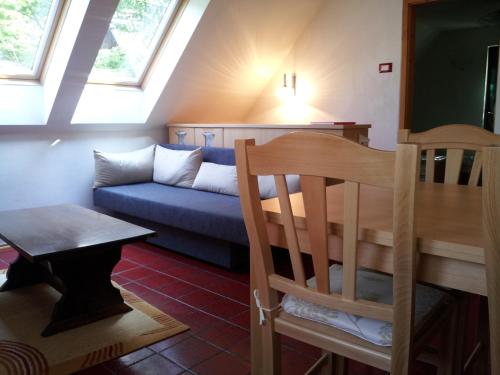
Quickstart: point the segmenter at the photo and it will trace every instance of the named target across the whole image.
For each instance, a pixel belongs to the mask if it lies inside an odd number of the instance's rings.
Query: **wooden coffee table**
[[[0,238],[17,250],[20,256],[10,266],[7,272],[7,281],[0,287],[0,292],[11,290],[42,282],[48,283],[62,294],[53,311],[50,322],[41,335],[48,336],[131,310],[124,302],[119,290],[111,284],[111,272],[120,259],[122,245],[136,241],[144,240],[155,232],[76,205],[59,205],[55,206],[7,211],[0,211]]]

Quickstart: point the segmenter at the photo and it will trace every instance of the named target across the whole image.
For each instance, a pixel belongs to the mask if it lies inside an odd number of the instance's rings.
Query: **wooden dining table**
[[[482,221],[482,187],[431,183],[418,183],[416,198],[416,226],[418,257],[418,281],[484,296],[488,295],[486,280],[486,273]],[[392,220],[393,190],[364,185],[360,189],[358,260],[358,265],[392,274]],[[329,225],[329,246],[330,258],[342,262],[341,238],[343,217],[343,183],[327,187],[327,214]],[[275,246],[287,248],[278,198],[262,201],[270,243]],[[307,234],[304,207],[301,192],[290,195],[291,203],[301,248],[307,253],[310,248]],[[261,360],[258,319],[254,304],[252,310],[252,373],[259,374]],[[500,337],[500,332],[489,332],[493,339]],[[500,375],[500,368],[492,368],[492,374]],[[254,282],[254,271],[252,266],[250,281]],[[500,319],[500,316],[492,316],[491,319]],[[500,289],[493,292],[500,293]]]

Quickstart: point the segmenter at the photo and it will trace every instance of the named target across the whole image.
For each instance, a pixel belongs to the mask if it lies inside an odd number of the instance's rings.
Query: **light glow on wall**
[[[303,123],[311,121],[312,114],[315,108],[310,105],[314,98],[314,91],[312,85],[308,80],[303,78],[298,75],[297,77],[295,91],[292,86],[288,84],[286,86],[282,85],[276,90],[276,95],[279,100],[279,105],[277,109],[280,116],[286,123]]]

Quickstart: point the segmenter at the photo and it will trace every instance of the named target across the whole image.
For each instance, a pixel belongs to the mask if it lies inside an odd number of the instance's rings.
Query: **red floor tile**
[[[169,276],[162,274],[154,274],[156,275],[149,276],[145,278],[140,280],[140,284],[141,284],[150,288],[158,289],[163,286],[169,283],[176,281],[177,280]]]
[[[236,302],[234,302],[225,298],[219,300],[212,304],[208,305],[203,308],[203,311],[207,312],[214,315],[218,316],[224,319],[228,319],[233,317],[247,310],[249,306]]]
[[[121,375],[175,375],[183,373],[186,370],[165,358],[157,354],[156,354],[129,367],[123,368],[116,372],[116,374]]]
[[[245,329],[250,330],[250,310],[247,310],[229,319],[229,321]]]
[[[161,275],[161,274],[156,271],[152,270],[142,267],[139,267],[119,273],[119,275],[132,281],[139,281],[146,278]]]
[[[248,338],[241,341],[232,346],[229,350],[231,353],[239,357],[244,360],[249,362],[251,357],[251,343],[250,338]]]
[[[113,374],[115,373],[108,369],[103,365],[96,365],[98,366],[91,367],[82,371],[78,372],[78,375],[115,375]]]
[[[316,361],[316,359],[309,357],[300,355],[296,352],[282,347],[282,354],[281,365],[283,373],[289,375],[303,375]]]
[[[191,331],[187,331],[177,335],[173,336],[161,341],[149,346],[150,349],[158,353],[166,349],[167,349],[176,344],[191,337],[192,336],[192,332]]]
[[[159,291],[173,298],[178,298],[197,290],[197,287],[182,281],[173,281],[166,284],[159,288]]]
[[[248,305],[250,301],[250,295],[249,286],[235,281],[219,279],[219,280],[205,286],[205,288],[213,292],[220,294],[237,301]]]
[[[194,273],[188,274],[183,276],[183,279],[187,282],[189,282],[197,285],[204,286],[209,285],[224,279],[215,274],[207,272],[196,272],[198,273]]]
[[[123,259],[114,267],[113,272],[115,274],[129,270],[139,267],[136,263],[133,263],[127,260]]]
[[[0,249],[0,260],[4,261],[5,263],[9,264],[16,260],[18,255],[17,251],[16,251],[9,247],[9,248]]]
[[[141,294],[140,298],[154,306],[158,308],[163,306],[173,301],[172,299],[165,295],[151,290],[151,291]],[[126,284],[124,288],[128,288]]]
[[[192,334],[195,334],[204,330],[211,329],[222,326],[228,324],[223,320],[208,314],[201,311],[193,311],[186,314],[181,315],[182,322],[188,325]]]
[[[151,290],[135,282],[130,282],[126,284],[125,284],[124,288],[140,297],[144,294],[149,293]]]
[[[191,337],[160,353],[163,356],[185,368],[190,368],[215,355],[221,352],[221,350],[210,344],[195,337]]]
[[[224,325],[199,332],[196,336],[199,336],[205,340],[215,345],[225,349],[230,350],[233,346],[249,337],[249,332],[243,329],[226,323]]]
[[[202,308],[206,306],[222,300],[222,296],[198,288],[192,292],[185,295],[179,298],[179,300],[184,302],[194,307],[198,308]]]
[[[147,348],[141,349],[105,363],[105,367],[110,370],[116,371],[122,368],[129,366],[153,355],[154,353],[153,351]]]
[[[191,313],[197,311],[195,310],[189,306],[179,302],[175,300],[171,300],[173,301],[169,302],[162,306],[157,307],[162,311],[181,321],[183,321],[184,316]]]
[[[310,345],[294,339],[290,337],[286,336],[281,336],[281,342],[284,346],[292,349],[297,352],[307,356],[315,358],[320,358],[321,350],[316,347]]]
[[[241,375],[245,375],[250,373],[250,366],[244,361],[228,353],[223,352],[209,359],[194,367],[193,371],[200,375],[218,375],[222,374]]]
[[[144,266],[148,265],[153,264],[159,259],[159,255],[143,250],[138,247],[133,245],[126,246],[122,251],[122,257],[129,260]]]
[[[159,257],[155,262],[147,265],[148,268],[160,271],[165,273],[171,268],[176,267],[180,264],[179,263],[173,260],[171,260],[167,258],[163,258]]]
[[[131,281],[119,275],[115,274],[111,277],[113,281],[114,281],[120,285],[122,285],[126,284],[130,282]]]

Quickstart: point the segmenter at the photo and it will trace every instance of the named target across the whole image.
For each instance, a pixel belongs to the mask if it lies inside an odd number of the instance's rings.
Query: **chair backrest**
[[[437,127],[427,131],[418,133],[412,133],[407,129],[399,131],[399,143],[415,143],[419,145],[421,150],[426,153],[425,178],[425,182],[434,182],[435,170],[435,162],[436,150],[446,150],[446,159],[444,179],[444,183],[449,184],[458,184],[463,165],[465,151],[474,151],[473,162],[468,180],[468,185],[476,186],[479,182],[482,168],[482,153],[481,149],[486,146],[500,145],[500,136],[478,127],[470,125],[453,125],[455,124]]]
[[[393,323],[393,348],[404,356],[408,355],[412,338],[415,277],[415,264],[414,205],[418,158],[418,146],[410,144],[399,145],[396,152],[380,151],[363,146],[344,138],[328,134],[296,132],[279,137],[264,145],[256,146],[254,140],[237,140],[235,146],[241,205],[250,242],[252,263],[257,275],[257,283],[263,304],[269,308],[278,304],[277,291],[291,294],[308,301],[349,313]],[[393,233],[394,243],[394,287],[393,304],[390,305],[359,299],[356,293],[357,253],[360,183],[394,189]],[[274,175],[280,205],[282,221],[292,264],[294,280],[275,274],[258,187],[257,175]],[[342,294],[332,293],[329,286],[329,267],[326,178],[344,180],[343,273],[343,283]],[[299,242],[285,179],[286,174],[296,174],[300,176],[309,242],[316,282],[316,289],[307,287],[301,254],[304,250]]]
[[[485,246],[485,258],[487,285],[489,311],[490,321],[490,332],[500,332],[500,320],[491,318],[500,316],[500,275],[498,267],[500,264],[500,147],[488,147],[484,149],[484,160],[482,204],[483,227]],[[497,335],[491,335],[490,340],[490,348],[492,365],[492,369],[500,369],[500,337]]]

